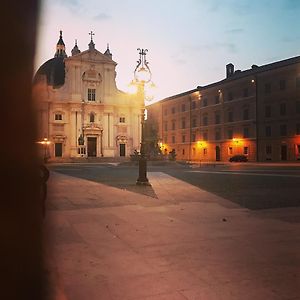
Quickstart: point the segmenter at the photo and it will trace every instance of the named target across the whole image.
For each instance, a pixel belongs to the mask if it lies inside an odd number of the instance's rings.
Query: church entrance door
[[[95,137],[88,137],[87,140],[87,147],[88,157],[96,157],[97,155],[97,138]]]
[[[125,144],[120,144],[120,156],[125,156]]]

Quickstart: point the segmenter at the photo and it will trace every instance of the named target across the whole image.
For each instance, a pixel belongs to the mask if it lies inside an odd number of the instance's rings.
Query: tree
[[[158,144],[159,140],[158,131],[158,125],[156,121],[152,120],[146,120],[144,129],[145,129],[144,133],[145,147],[145,152],[146,154],[149,159],[158,159],[162,158],[162,153],[160,148]]]

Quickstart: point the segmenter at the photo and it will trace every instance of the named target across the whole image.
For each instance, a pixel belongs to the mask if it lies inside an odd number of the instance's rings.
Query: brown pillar
[[[1,129],[0,165],[1,169],[0,210],[0,235],[1,245],[0,249],[1,299],[44,299],[43,288],[44,283],[42,265],[42,219],[41,204],[39,200],[39,181],[37,163],[35,114],[31,95],[34,56],[36,41],[36,27],[39,0],[15,1],[11,0],[1,4],[0,31],[1,45],[0,49],[1,65],[0,82],[1,104],[1,115],[0,119]]]

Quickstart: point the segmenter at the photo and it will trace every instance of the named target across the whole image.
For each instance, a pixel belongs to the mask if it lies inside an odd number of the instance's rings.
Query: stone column
[[[106,113],[104,113],[103,118],[103,146],[104,148],[108,148],[108,143],[109,145],[108,140],[108,114]]]
[[[77,155],[77,141],[78,137],[77,136],[78,118],[78,114],[76,110],[76,109],[72,108],[70,114],[70,118],[68,126],[69,131],[67,135],[69,138],[70,156],[72,157],[76,157]]]
[[[108,124],[109,136],[108,140],[109,138],[109,146],[115,148],[114,133],[114,123],[113,125],[114,121],[113,115],[114,114],[110,113],[108,115]]]

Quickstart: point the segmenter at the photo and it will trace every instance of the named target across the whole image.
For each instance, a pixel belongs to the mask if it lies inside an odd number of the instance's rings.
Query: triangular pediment
[[[65,59],[66,60],[86,61],[98,63],[103,63],[117,65],[117,63],[108,57],[97,50],[95,49],[91,50],[87,50],[73,56],[71,56]]]

